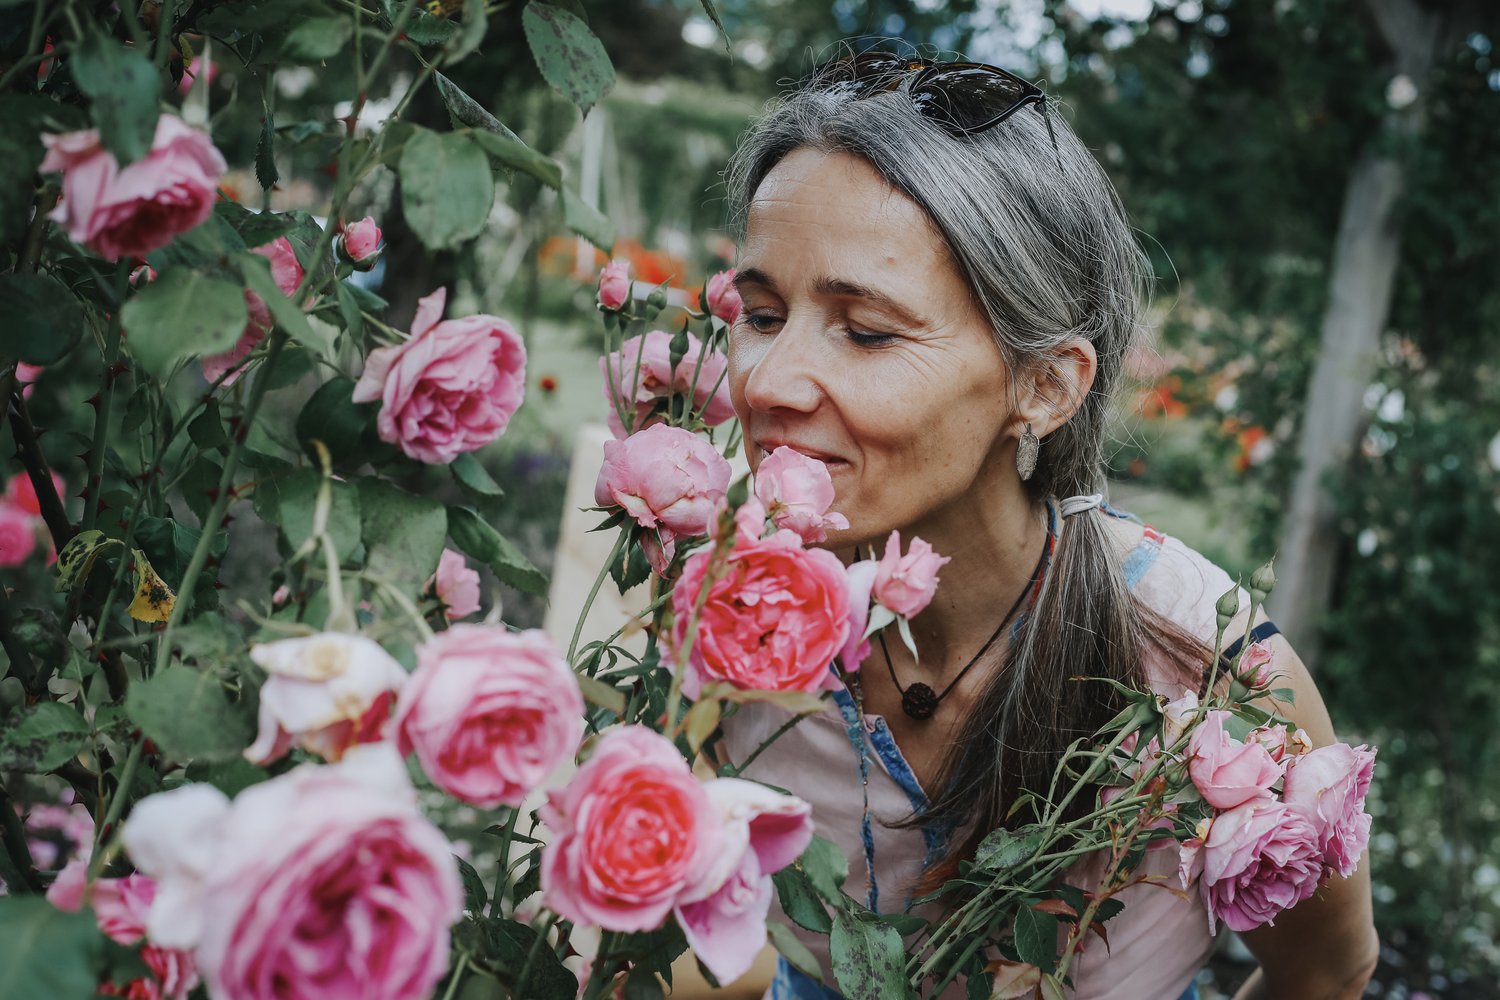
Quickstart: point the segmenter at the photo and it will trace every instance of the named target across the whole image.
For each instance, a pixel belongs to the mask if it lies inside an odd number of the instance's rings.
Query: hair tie
[[[1060,513],[1064,518],[1100,507],[1104,499],[1103,494],[1092,494],[1090,495],[1079,495],[1066,498],[1060,501]]]

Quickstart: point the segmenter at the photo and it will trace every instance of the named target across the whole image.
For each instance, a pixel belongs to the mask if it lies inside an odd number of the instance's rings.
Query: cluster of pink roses
[[[766,940],[765,922],[772,895],[771,875],[798,858],[814,832],[808,804],[745,780],[722,778],[700,782],[670,740],[642,726],[623,726],[606,732],[590,757],[564,789],[552,793],[541,814],[554,837],[543,850],[541,874],[544,904],[571,921],[617,931],[650,931],[673,915],[695,953],[721,983],[736,979],[748,969]]]
[[[717,426],[734,415],[724,378],[728,361],[720,351],[705,348],[696,336],[688,332],[686,352],[674,368],[671,362],[671,335],[660,329],[630,339],[600,362],[610,409],[607,420],[616,439],[622,439],[661,419],[667,403],[674,394],[689,400],[706,426]],[[630,426],[625,428],[620,415],[623,411],[630,420]]]
[[[1193,730],[1188,745],[1187,770],[1194,787],[1215,812],[1199,829],[1199,836],[1182,846],[1183,883],[1201,865],[1200,888],[1208,910],[1211,929],[1219,921],[1239,932],[1273,922],[1277,915],[1312,895],[1327,877],[1352,875],[1369,840],[1371,817],[1363,808],[1374,770],[1375,750],[1337,743],[1312,750],[1303,731],[1290,732],[1281,724],[1259,726],[1239,741],[1225,730],[1233,714],[1216,709],[1208,712]],[[1259,672],[1268,664],[1264,659],[1241,673]]]
[[[420,300],[409,339],[399,345],[372,350],[352,396],[355,402],[381,402],[376,426],[381,439],[400,448],[409,457],[428,464],[448,464],[460,455],[490,444],[502,434],[523,400],[527,353],[519,333],[501,318],[484,314],[442,321],[447,289],[440,289]]]
[[[47,539],[45,526],[40,514],[40,503],[28,474],[23,472],[12,477],[0,499],[0,567],[14,567],[24,564],[36,548],[39,539]],[[63,481],[53,472],[53,483],[59,497],[65,496]],[[56,558],[49,540],[43,540],[48,552],[47,559],[49,564]]]

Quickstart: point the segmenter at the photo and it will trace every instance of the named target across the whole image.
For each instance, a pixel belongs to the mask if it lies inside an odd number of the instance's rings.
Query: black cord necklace
[[[877,634],[892,682],[901,694],[902,711],[913,720],[924,721],[932,717],[942,701],[1003,633],[1029,595],[1034,599],[1052,551],[1054,538],[1049,518],[1048,532],[1042,551],[1027,584],[1019,594],[996,629],[970,661],[964,666],[939,695],[931,687],[920,681],[903,688],[896,676],[883,630]]]

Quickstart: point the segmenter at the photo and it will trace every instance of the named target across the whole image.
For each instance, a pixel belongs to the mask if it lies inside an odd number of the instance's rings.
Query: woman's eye
[[[778,316],[761,313],[744,313],[742,317],[743,322],[759,333],[773,333],[782,324],[782,319]]]
[[[850,340],[858,346],[865,347],[878,347],[896,340],[896,335],[869,331],[862,331],[846,326],[846,334]]]

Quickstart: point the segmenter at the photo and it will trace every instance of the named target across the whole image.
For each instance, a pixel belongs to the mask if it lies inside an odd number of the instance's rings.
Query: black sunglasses
[[[849,91],[860,97],[896,90],[910,77],[906,91],[919,112],[957,137],[975,134],[995,126],[1026,106],[1035,106],[1052,132],[1045,108],[1046,94],[1037,86],[1005,70],[987,64],[966,62],[936,62],[918,57],[907,57],[881,51],[869,51],[829,61],[813,71],[810,80],[814,85]]]

